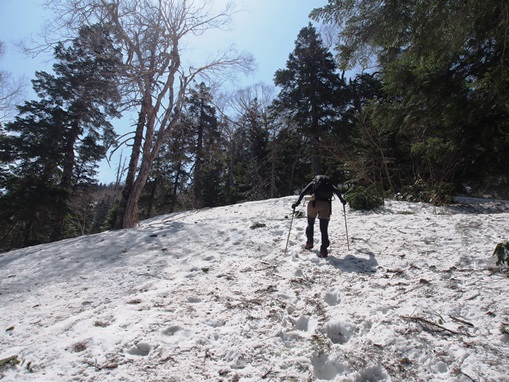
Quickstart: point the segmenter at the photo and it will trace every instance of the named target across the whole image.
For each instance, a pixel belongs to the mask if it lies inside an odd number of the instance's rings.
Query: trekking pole
[[[290,226],[287,238],[284,254],[285,257],[287,253],[287,251],[288,246],[290,235],[290,234],[292,226],[295,213],[295,209],[293,209],[292,215],[290,223]]]
[[[343,205],[344,217],[345,223],[346,237],[348,250],[350,250],[348,234],[347,220],[346,217],[346,208],[344,203]]]

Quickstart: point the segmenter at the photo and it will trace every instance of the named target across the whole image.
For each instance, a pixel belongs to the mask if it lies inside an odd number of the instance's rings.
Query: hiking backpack
[[[315,196],[315,200],[324,200],[329,201],[333,198],[334,188],[330,180],[327,176],[323,175],[319,175],[315,177],[313,187],[313,193]]]

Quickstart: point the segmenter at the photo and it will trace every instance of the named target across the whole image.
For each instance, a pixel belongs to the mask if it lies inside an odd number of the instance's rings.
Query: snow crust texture
[[[136,229],[113,231],[0,254],[0,361],[0,381],[333,381],[354,382],[411,381],[509,381],[509,277],[495,266],[491,255],[497,243],[509,240],[509,202],[464,198],[459,205],[444,207],[387,200],[384,207],[370,212],[347,211],[350,251],[347,246],[342,205],[335,201],[329,231],[331,242],[329,258],[318,258],[319,226],[315,226],[315,251],[304,250],[306,218],[295,217],[289,234],[294,196],[161,216],[141,222]]]

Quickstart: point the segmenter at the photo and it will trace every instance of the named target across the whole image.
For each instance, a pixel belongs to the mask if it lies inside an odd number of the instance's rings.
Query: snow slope
[[[287,254],[283,255],[290,225],[292,197],[161,216],[140,223],[137,228],[92,235],[0,254],[0,359],[16,356],[0,367],[1,381],[352,381],[509,381],[509,278],[493,266],[491,255],[496,244],[509,239],[509,201],[466,200],[463,205],[441,208],[425,204],[389,201],[376,212],[346,211],[351,250],[347,249],[342,205],[335,200],[330,228],[331,256],[321,260],[315,251],[304,251],[306,218],[294,218]],[[317,235],[314,248],[319,248]]]

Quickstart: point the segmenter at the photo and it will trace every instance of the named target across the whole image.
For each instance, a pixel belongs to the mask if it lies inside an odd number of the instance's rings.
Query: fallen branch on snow
[[[449,315],[450,318],[455,321],[462,323],[471,327],[473,327],[475,326],[471,323],[462,319],[455,317],[451,315]]]
[[[470,337],[470,334],[464,332],[460,332],[449,329],[439,324],[433,322],[422,317],[410,316],[400,316],[401,318],[412,321],[417,322],[422,325],[425,329],[427,325],[428,326],[434,327],[439,329],[439,330],[447,332],[451,334],[460,335],[464,335]]]

